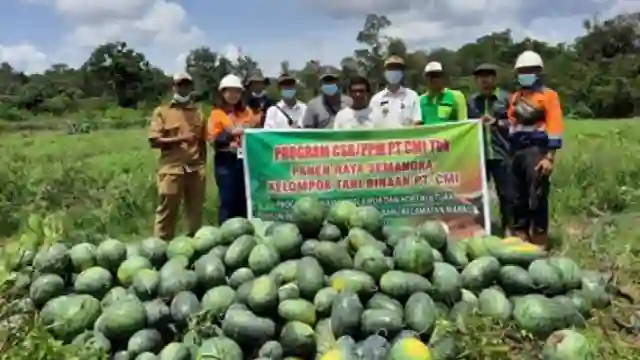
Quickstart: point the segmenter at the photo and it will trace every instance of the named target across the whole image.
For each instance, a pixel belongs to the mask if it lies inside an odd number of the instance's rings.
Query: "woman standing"
[[[260,119],[243,103],[242,98],[244,89],[241,79],[234,75],[226,75],[219,84],[220,99],[218,104],[213,109],[209,120],[208,131],[209,140],[215,152],[214,157],[214,174],[218,189],[220,203],[219,218],[219,224],[232,217],[247,217],[246,195],[245,194],[243,164],[242,137],[246,128],[260,126]]]

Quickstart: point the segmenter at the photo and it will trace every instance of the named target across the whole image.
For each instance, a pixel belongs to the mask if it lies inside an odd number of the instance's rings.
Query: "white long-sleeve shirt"
[[[281,100],[275,105],[268,108],[265,117],[264,128],[273,129],[287,129],[296,127],[302,127],[302,118],[307,107],[304,102],[298,101],[293,107],[289,107],[285,102]],[[295,126],[289,126],[289,120],[283,112],[287,114],[293,121]]]

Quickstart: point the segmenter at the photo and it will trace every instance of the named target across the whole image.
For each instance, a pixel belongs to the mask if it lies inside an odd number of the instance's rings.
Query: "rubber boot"
[[[530,239],[531,239],[531,243],[540,247],[546,250],[550,249],[549,248],[549,242],[548,235],[549,234],[545,233],[532,232]]]

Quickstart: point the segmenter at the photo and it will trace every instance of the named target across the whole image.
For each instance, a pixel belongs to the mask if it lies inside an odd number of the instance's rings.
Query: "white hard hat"
[[[432,61],[427,64],[424,70],[424,73],[439,72],[443,72],[443,67],[441,63],[440,62]]]
[[[514,69],[529,67],[538,67],[543,68],[544,66],[543,61],[540,55],[535,52],[530,50],[526,50],[518,56],[515,64]]]
[[[177,83],[181,81],[193,81],[191,75],[186,72],[178,72],[173,75],[173,82]]]
[[[223,90],[221,89],[229,88],[244,89],[241,79],[239,77],[232,74],[228,74],[230,75],[227,75],[223,78],[222,79],[219,84],[218,90]]]

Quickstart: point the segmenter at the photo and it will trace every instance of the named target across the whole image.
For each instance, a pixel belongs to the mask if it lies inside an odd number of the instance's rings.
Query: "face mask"
[[[176,93],[176,94],[173,95],[173,101],[177,103],[186,103],[190,101],[190,97],[189,95],[185,96],[182,96]]]
[[[263,91],[257,93],[255,92],[254,91],[253,96],[258,98],[261,97],[265,96],[266,95],[266,91],[263,90]]]
[[[335,84],[325,84],[323,85],[322,86],[322,91],[325,95],[330,96],[335,95],[339,90],[338,86]]]
[[[521,86],[531,86],[535,83],[537,79],[537,75],[533,74],[519,74],[517,78],[518,82]]]
[[[296,90],[294,89],[283,89],[281,92],[281,96],[284,98],[289,99],[293,98],[296,94]]]
[[[385,80],[390,84],[397,84],[402,80],[403,76],[403,72],[398,70],[388,70],[384,72],[384,73]]]

